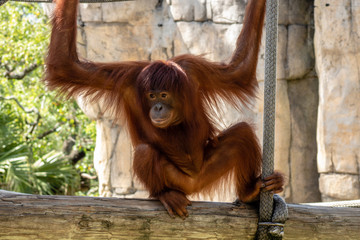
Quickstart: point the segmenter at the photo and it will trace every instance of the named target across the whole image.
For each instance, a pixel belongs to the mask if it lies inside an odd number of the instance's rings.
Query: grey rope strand
[[[80,0],[80,3],[96,3],[113,2],[117,2],[128,1],[132,1],[130,0]],[[23,2],[29,2],[36,3],[34,2],[43,3],[51,3],[54,1],[52,0],[12,0],[10,1]],[[9,1],[10,0],[0,0],[0,6]]]
[[[274,170],[274,155],[275,123],[275,109],[276,87],[276,66],[278,23],[278,0],[267,0],[266,5],[266,35],[265,58],[265,71],[264,94],[264,98],[263,149],[263,154],[262,177],[264,178],[271,175]],[[273,200],[273,194],[269,192],[261,192],[260,195],[259,222],[257,235],[257,239],[281,239],[283,232],[283,226],[280,224],[285,222],[287,215],[286,203],[279,196],[275,195]],[[274,226],[274,222],[277,222],[275,223],[280,226]],[[272,235],[268,235],[270,231]],[[274,206],[274,199],[275,201],[275,209]]]

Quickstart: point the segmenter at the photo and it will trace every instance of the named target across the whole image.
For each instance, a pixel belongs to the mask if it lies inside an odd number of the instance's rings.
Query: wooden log
[[[154,200],[127,199],[65,196],[50,196],[28,195],[4,191],[0,191],[0,239],[14,239],[18,240],[27,239],[94,239],[98,240],[103,239],[253,239],[257,228],[257,210],[255,206],[246,205],[236,206],[230,203],[200,202],[194,202],[192,206],[188,207],[190,216],[185,220],[169,217],[160,203]],[[289,219],[285,225],[285,239],[360,239],[360,208],[335,208],[289,204]]]

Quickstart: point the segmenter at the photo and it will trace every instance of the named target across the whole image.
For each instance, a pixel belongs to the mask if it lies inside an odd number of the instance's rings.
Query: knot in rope
[[[272,239],[276,240],[281,239],[284,235],[284,224],[288,217],[288,210],[287,205],[283,198],[276,194],[273,197],[274,202],[273,207],[273,211],[271,219],[271,222],[259,222],[258,225],[259,229],[258,227],[257,239]]]

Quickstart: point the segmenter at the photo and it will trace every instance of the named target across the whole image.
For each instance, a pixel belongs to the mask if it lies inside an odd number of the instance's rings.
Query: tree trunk
[[[187,239],[254,239],[257,227],[257,210],[255,206],[246,205],[236,206],[230,203],[202,202],[194,202],[192,206],[188,207],[190,216],[185,220],[178,218],[170,219],[160,202],[153,200],[125,199],[93,197],[51,196],[28,195],[4,191],[0,191],[0,239],[87,239]],[[284,239],[358,239],[360,235],[360,208],[337,208],[310,206],[289,204],[289,219],[285,225],[285,234]]]

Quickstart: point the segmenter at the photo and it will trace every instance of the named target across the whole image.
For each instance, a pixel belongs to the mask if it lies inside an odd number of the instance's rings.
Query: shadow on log
[[[190,216],[185,220],[179,218],[171,219],[160,203],[154,200],[125,199],[92,197],[26,195],[17,193],[0,190],[0,239],[94,239],[98,240],[103,239],[253,239],[257,228],[257,210],[254,206],[246,205],[236,206],[230,203],[200,202],[194,202],[192,206],[188,207]],[[285,234],[284,239],[358,239],[360,235],[360,208],[335,208],[289,204],[289,219],[285,225]]]

